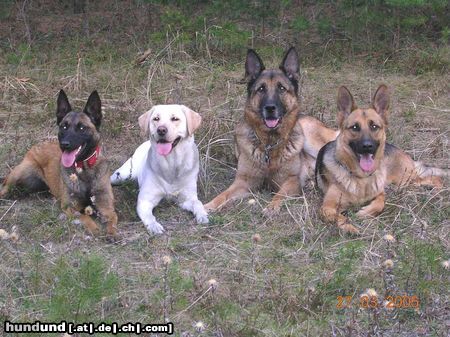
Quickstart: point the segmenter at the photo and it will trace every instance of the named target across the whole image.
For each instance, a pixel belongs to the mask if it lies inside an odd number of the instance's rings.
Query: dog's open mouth
[[[265,125],[269,128],[275,128],[280,124],[281,120],[280,118],[276,119],[264,119]]]
[[[375,169],[375,164],[374,155],[369,153],[365,153],[363,154],[358,154],[359,161],[360,167],[365,173],[370,173],[374,171]]]
[[[80,153],[83,147],[81,144],[77,149],[70,151],[66,150],[62,151],[61,162],[64,167],[68,168],[74,165],[77,155]]]
[[[173,142],[169,142],[163,139],[157,141],[156,146],[157,153],[161,155],[166,156],[170,154],[174,147],[178,144],[181,139],[181,137],[177,137]]]

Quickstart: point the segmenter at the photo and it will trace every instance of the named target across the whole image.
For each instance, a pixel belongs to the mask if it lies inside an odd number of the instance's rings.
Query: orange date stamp
[[[420,301],[417,295],[406,295],[386,296],[383,298],[376,296],[370,296],[365,294],[361,295],[357,301],[354,300],[353,296],[337,296],[336,309],[345,309],[353,307],[355,305],[359,307],[364,309],[375,308],[398,309],[410,309],[408,308],[417,309],[420,305]]]

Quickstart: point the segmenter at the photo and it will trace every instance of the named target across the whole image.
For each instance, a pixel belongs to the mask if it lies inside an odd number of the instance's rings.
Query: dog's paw
[[[155,221],[156,222],[148,223],[150,224],[145,224],[146,227],[149,232],[149,233],[154,234],[162,234],[164,231],[164,229],[162,225]]]
[[[378,215],[382,212],[382,209],[375,209],[369,205],[362,207],[356,214],[357,217],[362,218],[369,218],[374,217]]]
[[[196,222],[199,224],[208,224],[209,222],[209,220],[207,214],[197,214],[196,217]]]
[[[113,185],[121,183],[124,179],[121,175],[119,171],[117,169],[110,177],[110,181]]]
[[[204,206],[205,210],[209,212],[213,212],[217,210],[217,208],[213,202],[208,202],[210,203],[204,204]]]
[[[115,233],[107,233],[106,236],[106,241],[109,243],[117,243],[122,240],[121,234],[120,236],[117,232],[113,232]]]
[[[359,229],[357,228],[353,225],[348,223],[343,223],[345,224],[338,225],[339,229],[343,231],[345,233],[356,235],[359,235],[360,233]]]
[[[281,208],[270,204],[265,208],[263,210],[263,215],[269,218],[274,216],[280,213],[280,209]]]

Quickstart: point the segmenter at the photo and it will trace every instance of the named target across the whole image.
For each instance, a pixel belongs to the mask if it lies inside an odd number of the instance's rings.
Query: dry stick
[[[27,39],[28,45],[29,46],[30,46],[32,41],[31,34],[30,26],[29,25],[26,14],[26,7],[28,3],[28,0],[24,0],[21,6],[19,6],[19,13],[22,18],[23,21],[25,26],[25,34]]]
[[[0,223],[6,215],[16,203],[17,201],[16,199],[12,204],[6,211],[2,216],[0,219]]]
[[[208,293],[212,290],[213,287],[211,285],[204,293],[199,296],[196,300],[183,310],[179,312],[179,313],[174,316],[174,319],[177,318],[183,313],[187,311],[191,308],[198,302]]]

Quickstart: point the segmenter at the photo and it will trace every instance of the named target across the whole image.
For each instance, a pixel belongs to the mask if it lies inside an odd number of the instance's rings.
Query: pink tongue
[[[375,163],[372,154],[365,154],[361,156],[360,161],[360,165],[361,169],[365,172],[371,172],[373,171],[375,167]]]
[[[156,147],[158,154],[165,156],[169,154],[171,152],[172,148],[172,143],[158,143],[157,142]]]
[[[267,127],[272,128],[276,127],[278,125],[279,119],[265,119],[265,123]]]
[[[76,149],[72,151],[63,151],[62,154],[61,158],[61,162],[63,165],[63,166],[67,168],[72,166],[74,164],[78,149]]]

